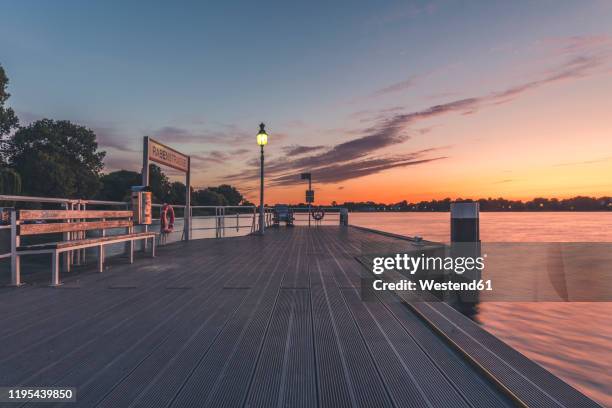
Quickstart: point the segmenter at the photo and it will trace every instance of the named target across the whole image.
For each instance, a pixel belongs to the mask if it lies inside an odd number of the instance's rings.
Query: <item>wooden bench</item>
[[[134,248],[134,241],[151,239],[152,256],[155,257],[155,243],[156,233],[152,232],[133,233],[133,211],[72,210],[19,210],[11,212],[11,261],[12,285],[21,286],[20,267],[20,257],[24,255],[50,253],[52,257],[51,261],[52,277],[51,286],[61,285],[60,278],[60,254],[76,250],[93,247],[98,247],[98,271],[102,273],[104,264],[104,246],[111,244],[123,242],[129,243],[129,261],[133,264]],[[21,236],[41,235],[62,233],[69,240],[31,245],[21,245]],[[128,233],[119,235],[106,235],[106,230],[111,228],[126,228]],[[102,231],[102,237],[85,238],[85,231],[98,230]],[[73,236],[77,236],[82,239],[69,239]]]

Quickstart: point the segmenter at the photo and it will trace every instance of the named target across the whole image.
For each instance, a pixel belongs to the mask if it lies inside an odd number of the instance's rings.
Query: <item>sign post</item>
[[[189,240],[191,236],[191,207],[190,192],[191,188],[190,165],[190,156],[181,153],[146,136],[143,141],[143,162],[142,181],[144,186],[149,186],[149,165],[151,161],[180,171],[186,173],[186,200],[184,214],[184,224],[185,240]]]
[[[142,185],[146,187],[147,186],[149,186],[149,153],[148,155],[149,149],[149,137],[145,135],[143,142],[143,158],[142,181]]]
[[[308,225],[310,228],[311,224],[311,203],[314,202],[314,192],[311,187],[311,173],[301,173],[301,178],[302,180],[307,179],[308,181],[308,190],[306,191],[306,195],[305,199],[308,204]]]

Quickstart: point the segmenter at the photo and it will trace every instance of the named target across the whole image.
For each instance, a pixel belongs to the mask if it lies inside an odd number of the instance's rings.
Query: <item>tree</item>
[[[154,164],[150,164],[149,169],[149,185],[151,189],[154,201],[161,203],[165,201],[170,194],[170,188],[171,190],[170,182],[168,178],[163,172],[160,167]],[[141,182],[137,183],[141,185]]]
[[[1,142],[0,151],[0,157],[2,164],[6,160],[4,151],[6,147],[4,137],[9,134],[12,130],[17,128],[19,124],[19,121],[12,108],[6,107],[4,106],[11,94],[7,92],[7,88],[9,81],[2,66],[0,64],[0,144]]]
[[[186,204],[186,185],[181,182],[178,181],[171,183],[169,193],[165,201],[171,204]]]
[[[126,201],[130,200],[131,191],[131,187],[143,184],[142,183],[142,177],[140,173],[126,170],[120,170],[106,174],[101,176],[101,188],[97,196],[98,199],[114,201]]]
[[[208,189],[212,191],[216,192],[222,195],[226,198],[228,204],[226,205],[237,206],[242,202],[243,198],[242,194],[234,187],[226,184],[224,184],[217,187],[209,187]]]
[[[21,178],[18,173],[11,169],[7,167],[0,166],[0,194],[7,195],[19,195],[21,192]],[[5,207],[14,207],[16,202],[0,201],[0,206]]]
[[[19,174],[12,169],[5,167],[0,167],[0,194],[7,195],[17,195],[21,193],[21,178]]]
[[[101,176],[101,188],[97,196],[98,199],[116,201],[130,201],[131,186],[138,186],[142,184],[142,177],[141,173],[125,170],[119,170]],[[167,176],[163,172],[159,166],[151,165],[149,174],[150,186],[154,200],[159,203],[166,202],[173,204],[185,204],[186,190],[186,186],[181,182],[176,182],[170,183]]]
[[[21,128],[7,142],[7,150],[9,162],[14,169],[21,175],[24,192],[28,195],[54,197],[90,198],[98,192],[100,186],[99,177],[104,165],[103,160],[105,152],[99,151],[95,133],[90,129],[74,124],[69,121],[56,121],[48,119],[43,119]]]
[[[209,188],[201,190],[193,192],[194,205],[209,206],[221,206],[228,205],[228,202],[225,196]]]

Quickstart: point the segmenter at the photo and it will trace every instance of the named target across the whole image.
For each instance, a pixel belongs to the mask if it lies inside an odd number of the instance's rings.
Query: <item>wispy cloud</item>
[[[286,155],[291,156],[296,156],[314,152],[314,151],[318,151],[327,148],[323,145],[313,146],[291,145],[287,146],[283,146],[282,150]]]
[[[127,152],[135,152],[140,150],[133,147],[134,139],[120,135],[118,130],[114,127],[108,126],[96,126],[91,128],[95,132],[98,143],[101,148],[110,148]]]
[[[122,152],[118,152],[110,155],[107,154],[104,160],[105,166],[104,171],[106,173],[118,170],[127,170],[140,172],[141,170],[142,163],[137,160],[134,160],[134,156],[133,153],[125,154],[120,153]]]
[[[253,141],[254,137],[254,132],[247,132],[238,128],[233,125],[223,125],[220,130],[207,130],[199,131],[176,126],[167,126],[148,132],[151,136],[166,143],[180,143],[184,144],[205,143],[229,146],[241,146]]]
[[[576,36],[564,37],[558,37],[546,38],[541,42],[551,55],[560,55],[577,54],[586,52],[603,51],[609,50],[612,46],[612,36],[605,34],[601,34],[599,35]]]
[[[175,142],[180,143],[189,143],[198,142],[202,140],[203,134],[195,133],[187,129],[175,126],[166,126],[159,129],[155,130],[151,132],[151,136],[167,143]]]
[[[370,141],[376,139],[362,138],[359,140],[337,145],[327,152],[297,160],[278,159],[266,166],[266,170],[271,180],[270,185],[275,186],[297,184],[301,182],[298,176],[300,172],[308,170],[313,172],[318,183],[334,183],[378,173],[389,169],[423,164],[448,158],[445,156],[429,157],[430,154],[448,148],[443,147],[424,149],[419,151],[394,155],[384,155],[373,157],[364,157],[371,148],[377,151],[379,144],[370,144]],[[253,180],[257,177],[258,163],[253,162],[250,171],[233,174],[228,176],[228,180],[235,180],[243,182]],[[359,142],[353,146],[352,142]]]
[[[414,76],[402,81],[400,81],[395,83],[377,90],[371,93],[369,97],[377,97],[393,93],[404,91],[416,85],[418,76]]]
[[[437,147],[403,154],[374,156],[376,152],[382,149],[402,144],[410,139],[409,133],[427,133],[427,127],[416,128],[418,123],[437,117],[452,114],[473,114],[487,107],[507,103],[514,100],[523,94],[552,83],[583,78],[601,71],[609,60],[609,54],[595,52],[591,53],[584,51],[579,55],[572,55],[562,63],[544,73],[538,78],[511,86],[507,88],[476,96],[454,100],[446,103],[434,105],[418,111],[403,113],[396,111],[388,112],[371,126],[361,131],[361,136],[345,142],[334,145],[319,153],[289,158],[285,157],[273,160],[265,167],[275,185],[299,182],[295,176],[302,170],[309,170],[316,174],[317,180],[322,183],[334,183],[381,172],[393,168],[417,165],[445,159],[449,156],[434,154],[442,148]],[[257,163],[253,162],[250,171],[232,175],[227,178],[245,181],[255,179]]]
[[[430,158],[420,159],[421,154],[417,153],[409,153],[411,154],[367,159],[318,167],[314,176],[317,182],[322,183],[334,183],[366,176],[374,174],[394,168],[411,166],[441,160],[448,157],[442,156]],[[289,185],[302,183],[297,174],[292,173],[274,177],[271,182],[272,185]]]
[[[419,121],[442,115],[452,113],[471,114],[486,106],[495,105],[510,102],[524,93],[549,84],[574,79],[580,79],[594,74],[604,67],[609,60],[609,54],[594,54],[574,56],[555,68],[549,70],[540,78],[515,85],[499,91],[495,91],[479,96],[460,99],[442,104],[435,105],[420,111],[394,115],[379,124],[379,133],[384,134],[391,132],[396,134],[398,130]]]
[[[582,165],[595,164],[605,162],[612,160],[612,156],[607,156],[609,157],[605,157],[588,160],[569,162],[559,163],[553,166],[557,167],[570,166]]]
[[[241,149],[243,148],[226,151],[215,150],[208,152],[199,153],[191,154],[190,156],[192,160],[197,162],[200,164],[224,164],[229,163],[239,158],[252,151],[248,149]]]
[[[133,148],[133,139],[126,137],[120,133],[119,129],[112,123],[96,122],[92,123],[94,124],[71,120],[71,122],[91,129],[96,135],[96,139],[98,144],[101,149],[105,149],[110,148],[123,151],[133,152],[137,150]],[[21,126],[27,126],[37,121],[45,118],[46,116],[26,111],[19,111],[17,114],[19,118]]]

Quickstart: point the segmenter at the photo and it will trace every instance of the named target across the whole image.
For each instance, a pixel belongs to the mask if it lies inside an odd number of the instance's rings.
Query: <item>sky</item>
[[[10,79],[8,104],[15,109],[23,125],[44,117],[69,120],[95,130],[101,148],[106,151],[105,172],[121,169],[141,171],[142,137],[147,135],[192,157],[192,183],[198,188],[230,182],[254,201],[258,199],[259,149],[255,141],[260,122],[265,122],[270,141],[266,148],[266,202],[303,202],[306,186],[298,174],[311,171],[317,203],[356,201],[396,202],[449,198],[504,197],[518,200],[537,197],[604,196],[612,193],[612,2],[606,0],[564,1],[337,1],[333,2],[239,1],[220,2],[0,1],[0,61]],[[173,180],[183,176],[167,168]]]

